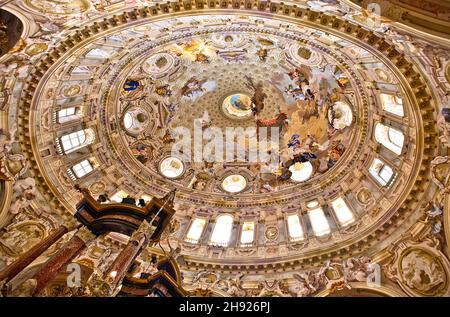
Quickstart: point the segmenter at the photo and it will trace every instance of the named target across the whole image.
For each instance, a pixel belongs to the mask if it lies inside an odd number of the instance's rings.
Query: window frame
[[[232,234],[234,221],[234,217],[230,214],[222,214],[224,215],[220,215],[216,218],[215,219],[214,226],[212,230],[211,235],[209,239],[209,244],[214,246],[227,247],[229,246],[232,238]],[[222,241],[215,240],[214,242],[213,238],[217,235],[220,236],[219,234],[215,234],[216,230],[218,230],[218,226],[219,224],[218,220],[222,219],[220,218],[227,218],[231,219],[231,223],[228,224],[230,227],[228,231],[228,238],[226,242],[222,240]]]
[[[90,159],[86,159],[84,160],[79,162],[71,167],[72,172],[73,172],[77,179],[80,179],[84,177],[93,172],[95,168]],[[78,165],[80,168],[80,169],[85,173],[80,176],[76,170],[75,169]],[[86,166],[83,166],[83,163],[86,163],[87,161],[88,166],[90,169],[90,170],[86,172]]]
[[[346,197],[340,196],[336,197],[330,201],[330,208],[331,208],[333,212],[333,216],[335,217],[336,221],[337,224],[342,227],[347,227],[355,223],[356,221],[356,214],[352,209],[345,198]],[[338,211],[335,209],[334,202],[339,201],[337,200],[342,200],[346,208],[351,215],[351,219],[344,222],[341,221],[338,215]]]
[[[238,240],[240,248],[245,247],[250,247],[254,245],[257,239],[257,221],[253,220],[244,220],[240,225],[239,236],[239,240]],[[243,232],[244,234],[244,228],[245,224],[248,224],[251,223],[253,224],[253,228],[252,231],[253,233],[251,242],[242,242]]]
[[[95,139],[95,135],[94,131],[90,128],[86,129],[83,129],[65,134],[58,138],[62,153],[63,154],[68,154],[80,149],[93,143]],[[66,148],[66,144],[70,144],[71,148]],[[92,139],[88,138],[92,135]]]
[[[199,217],[196,216],[192,218],[186,231],[184,237],[183,241],[193,244],[199,244],[204,236],[205,233],[208,225],[208,220],[207,218]],[[203,220],[204,222],[204,224],[202,228],[199,236],[197,240],[188,237],[191,230],[196,220]]]
[[[74,106],[70,107],[62,108],[58,110],[56,110],[56,122],[60,124],[63,124],[74,121],[81,118],[81,108],[77,106]],[[67,111],[71,109],[73,109],[73,113],[67,115]],[[60,114],[64,112],[64,116]]]
[[[292,214],[287,214],[285,219],[286,223],[287,235],[289,239],[289,242],[295,242],[302,241],[306,240],[307,236],[307,233],[306,233],[302,215],[298,213],[290,213]],[[299,237],[295,237],[291,235],[291,231],[289,221],[289,219],[294,216],[296,216],[298,220],[299,228],[300,226],[301,236]]]
[[[381,105],[381,109],[385,112],[398,118],[404,118],[405,116],[405,112],[404,101],[402,97],[398,96],[398,94],[391,92],[381,92],[379,96]],[[400,111],[395,112],[391,111],[388,110],[385,103],[385,97],[383,96],[391,96],[396,99],[400,99],[401,100],[401,113],[400,115]],[[396,100],[395,102],[396,106],[400,105]]]
[[[376,142],[384,147],[393,153],[397,155],[401,155],[404,149],[405,134],[402,131],[380,122],[377,122],[374,127],[374,137]],[[402,142],[401,146],[395,142],[393,140],[391,133],[397,134],[402,136]]]
[[[372,162],[368,169],[369,173],[379,186],[384,187],[388,187],[391,183],[392,181],[395,177],[396,173],[393,167],[384,160],[379,157],[375,157],[372,161]],[[377,174],[378,175],[374,175],[372,172],[375,160],[377,160],[384,164],[383,165],[383,166]],[[381,172],[385,169],[386,165],[392,172],[392,175],[391,175],[389,180],[387,181],[382,177],[380,176]],[[380,178],[382,181],[384,182],[380,182]]]
[[[310,223],[315,236],[320,238],[320,237],[329,235],[331,232],[331,227],[327,217],[325,213],[325,211],[320,205],[319,207],[311,209],[310,208],[307,212]],[[316,231],[315,227],[318,227],[314,225],[315,221],[313,221],[312,213],[319,215],[318,213],[320,211],[319,219],[322,215],[325,221],[327,229],[325,230],[320,230],[320,232]]]

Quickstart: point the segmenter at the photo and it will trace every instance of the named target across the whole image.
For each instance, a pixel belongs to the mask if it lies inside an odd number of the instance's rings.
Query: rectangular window
[[[230,241],[232,231],[233,227],[233,217],[228,214],[226,215],[222,215],[217,217],[215,226],[210,239],[210,244],[217,246],[226,247]]]
[[[379,159],[375,158],[370,168],[369,169],[370,174],[374,177],[379,184],[383,186],[386,186],[392,178],[394,174],[393,169],[388,165]]]
[[[89,160],[85,160],[73,166],[72,169],[74,173],[77,178],[80,178],[84,176],[93,171],[93,167]]]
[[[289,236],[291,241],[296,241],[303,240],[304,238],[304,234],[300,221],[299,217],[296,213],[295,215],[291,215],[287,217],[288,229]]]
[[[64,151],[67,153],[74,150],[78,148],[84,143],[86,139],[86,135],[84,130],[79,130],[81,131],[74,132],[67,135],[62,136],[60,140]]]
[[[185,240],[191,243],[198,243],[203,231],[206,224],[206,219],[195,218],[191,225],[187,234]]]
[[[63,123],[78,119],[79,117],[78,112],[77,114],[78,110],[76,107],[72,107],[68,108],[65,108],[58,111],[57,112],[58,123]]]
[[[240,239],[241,245],[245,246],[253,243],[254,240],[255,224],[254,222],[244,222],[242,226],[241,237]]]
[[[405,116],[404,115],[403,103],[401,98],[395,95],[382,93],[380,95],[383,110],[385,110],[385,111],[401,117]]]
[[[346,203],[343,198],[339,198],[331,202],[332,206],[332,207],[339,222],[342,226],[346,226],[354,222],[354,216],[352,212],[348,207]]]
[[[312,210],[308,211],[308,215],[314,232],[316,236],[320,236],[324,235],[329,234],[331,230],[330,229],[329,224],[325,215],[322,208],[317,208]]]

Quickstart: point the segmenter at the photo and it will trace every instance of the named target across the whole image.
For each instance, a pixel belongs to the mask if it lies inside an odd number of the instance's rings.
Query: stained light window
[[[369,169],[370,174],[375,178],[380,185],[385,186],[387,185],[392,178],[394,174],[393,169],[388,165],[376,157]]]
[[[229,242],[231,236],[233,221],[233,217],[230,215],[222,215],[217,218],[216,221],[213,232],[211,236],[211,241],[210,239],[211,244],[216,245],[223,246],[227,246]]]
[[[65,153],[69,153],[83,147],[92,143],[95,137],[93,131],[90,129],[85,129],[87,130],[82,130],[65,135],[60,138],[60,142]]]
[[[344,227],[354,222],[355,220],[353,213],[351,211],[343,198],[338,198],[331,202],[332,207],[339,222]]]
[[[299,216],[296,214],[287,217],[288,231],[290,240],[292,241],[296,241],[303,240],[304,238],[304,234],[300,221]]]
[[[73,166],[72,169],[74,173],[77,178],[80,178],[84,176],[93,171],[93,167],[89,160],[85,160]]]
[[[204,219],[199,218],[195,218],[191,224],[191,225],[187,234],[185,240],[192,243],[198,243],[199,240],[202,234],[206,224],[206,220]]]
[[[404,116],[404,112],[403,103],[401,98],[395,95],[382,93],[380,96],[383,110],[396,115],[402,117]]]
[[[244,222],[242,226],[242,228],[240,240],[241,245],[247,245],[252,244],[254,240],[255,228],[255,223],[253,222]]]
[[[375,139],[384,146],[390,150],[400,156],[403,146],[404,142],[404,136],[402,132],[397,130],[393,128],[380,123],[375,126]]]
[[[310,210],[308,211],[308,215],[314,232],[316,236],[322,236],[330,233],[330,227],[322,208],[315,208],[317,209]]]

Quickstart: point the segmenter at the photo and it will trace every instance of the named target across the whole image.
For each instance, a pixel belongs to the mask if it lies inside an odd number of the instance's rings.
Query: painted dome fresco
[[[448,296],[450,266],[445,249],[449,226],[450,117],[448,93],[450,88],[449,35],[436,26],[445,23],[445,5],[436,5],[435,24],[427,26],[414,22],[428,15],[422,5],[409,7],[411,18],[403,21],[401,0],[395,10],[386,0],[376,8],[382,16],[375,15],[366,1],[218,1],[161,2],[157,1],[21,1],[6,2],[0,11],[0,32],[15,24],[20,32],[1,43],[0,68],[1,161],[0,180],[0,284],[13,273],[1,270],[22,259],[26,251],[63,229],[44,254],[58,258],[58,249],[80,237],[73,260],[83,267],[84,280],[90,288],[95,277],[106,275],[112,286],[131,278],[121,292],[132,291],[133,278],[149,278],[165,264],[171,267],[178,294],[193,296],[344,296],[349,290],[330,291],[332,283],[350,283],[370,295],[409,296]],[[57,295],[58,273],[50,278],[43,273],[26,281],[33,295]],[[383,288],[373,292],[362,285],[377,264],[382,265]],[[132,241],[142,241],[127,269],[115,267]],[[424,281],[409,280],[419,269],[413,266],[435,266]],[[39,268],[28,265],[29,274],[45,271],[47,263]],[[343,281],[347,264],[355,275]],[[161,209],[150,217],[146,213],[152,205]],[[314,283],[301,284],[314,276]]]

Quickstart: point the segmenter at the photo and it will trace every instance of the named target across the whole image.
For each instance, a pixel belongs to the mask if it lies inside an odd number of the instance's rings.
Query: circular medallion
[[[242,191],[246,188],[247,184],[247,180],[241,175],[233,174],[235,175],[230,175],[225,178],[222,182],[222,187],[226,192],[233,193],[237,193]]]
[[[184,171],[184,166],[183,162],[179,159],[175,157],[169,157],[165,159],[160,163],[160,171],[162,175],[168,178],[176,178],[182,175]]]
[[[63,95],[66,97],[72,97],[79,94],[81,91],[81,87],[78,85],[72,85],[74,86],[70,86],[63,89]]]

